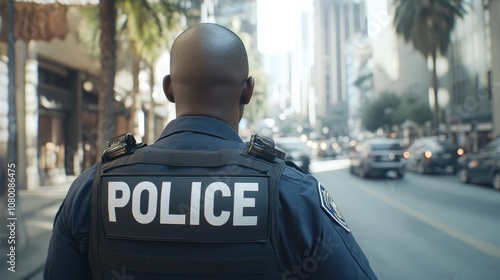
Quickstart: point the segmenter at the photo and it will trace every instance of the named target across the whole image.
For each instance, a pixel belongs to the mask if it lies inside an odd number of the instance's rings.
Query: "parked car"
[[[403,158],[403,148],[401,145],[399,140],[395,139],[384,139],[371,139],[355,146],[352,150],[350,157],[351,163],[350,170],[352,174],[356,174],[362,178],[372,175],[384,175],[389,172],[399,177],[403,177],[405,172],[405,162]]]
[[[310,150],[306,145],[299,137],[283,137],[274,139],[275,144],[276,148],[277,148],[286,153],[285,160],[294,162],[296,165],[306,172],[309,172],[309,167],[311,158]]]
[[[482,183],[491,183],[495,189],[500,190],[500,139],[496,139],[488,144],[477,153],[466,154],[458,160],[458,178],[463,183],[475,182]]]
[[[432,137],[428,137],[424,138],[421,138],[415,141],[407,150],[407,169],[415,171],[420,174],[426,174],[438,171],[439,172],[455,173],[457,169],[457,164],[458,158],[465,152],[460,147],[448,141]]]

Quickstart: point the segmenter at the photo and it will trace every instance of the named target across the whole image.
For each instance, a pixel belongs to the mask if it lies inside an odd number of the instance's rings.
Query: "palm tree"
[[[440,118],[438,102],[438,80],[436,68],[436,61],[438,54],[446,55],[451,39],[451,34],[454,28],[457,18],[462,18],[466,13],[466,0],[394,0],[395,10],[394,25],[398,35],[402,36],[406,42],[411,42],[416,50],[417,50],[426,58],[430,57],[432,60],[432,83],[434,94],[434,124],[439,135],[439,128]]]
[[[82,28],[81,33],[84,42],[92,53],[100,52],[101,62],[101,71],[102,87],[99,91],[99,106],[98,112],[100,136],[97,142],[99,151],[103,151],[105,142],[114,135],[114,77],[116,73],[116,65],[117,39],[122,44],[127,44],[131,54],[134,102],[131,111],[131,131],[136,134],[138,129],[138,114],[142,109],[142,99],[139,88],[139,78],[140,64],[143,60],[149,65],[153,65],[160,53],[167,45],[172,34],[171,30],[177,27],[178,15],[181,10],[176,1],[164,0],[153,1],[149,0],[109,0],[99,2],[99,10],[91,7],[81,9],[85,28]],[[96,25],[94,20],[97,12],[99,12],[100,26]],[[97,48],[97,38],[99,38],[99,48]],[[148,111],[152,114],[152,108]],[[153,89],[151,85],[151,93]]]
[[[149,65],[154,65],[155,61],[164,49],[170,45],[172,30],[177,29],[179,20],[177,16],[181,10],[180,6],[174,2],[169,0],[155,1],[149,1],[121,0],[118,6],[119,13],[124,19],[118,21],[122,23],[119,28],[124,40],[129,42],[132,55],[133,90],[134,100],[131,112],[130,130],[136,135],[138,135],[139,121],[138,115],[142,110],[142,97],[139,88],[139,78],[140,64],[143,59]],[[149,112],[151,114],[154,110],[154,105],[152,100]],[[154,75],[154,71],[149,74]],[[151,94],[153,89],[151,88]]]
[[[100,65],[101,63],[98,104],[98,118],[99,122],[98,127],[97,151],[104,151],[106,140],[114,136],[115,128],[115,120],[113,104],[114,104],[114,81],[116,70],[116,18],[117,14],[116,5],[116,0],[106,0],[104,1],[99,1],[99,20],[101,33],[99,37],[100,55]],[[97,154],[97,161],[101,160],[99,152]]]

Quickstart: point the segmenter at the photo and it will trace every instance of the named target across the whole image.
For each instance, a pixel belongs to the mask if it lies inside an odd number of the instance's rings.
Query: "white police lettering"
[[[204,210],[205,218],[209,224],[216,226],[220,226],[225,224],[229,219],[230,215],[230,211],[221,211],[220,216],[215,216],[214,211],[215,201],[215,192],[220,191],[223,197],[228,197],[231,195],[229,187],[225,183],[219,182],[214,182],[208,186],[205,192],[205,212]]]
[[[170,200],[171,186],[171,182],[164,182],[163,181],[161,190],[160,215],[160,223],[163,224],[185,224],[185,215],[179,214],[171,214],[169,213],[170,209]]]
[[[243,209],[246,207],[255,207],[255,198],[245,198],[244,195],[245,191],[258,191],[258,183],[235,183],[234,205],[234,209],[233,224],[240,226],[257,226],[257,216],[243,216]]]
[[[116,222],[116,213],[115,209],[121,207],[119,208],[126,206],[129,201],[130,197],[130,189],[125,182],[109,182],[108,189],[108,213],[110,222]],[[119,190],[122,194],[120,198],[116,197]]]
[[[220,182],[213,182],[208,185],[202,195],[202,182],[191,182],[190,217],[186,224],[186,214],[176,214],[170,213],[171,195],[172,182],[162,182],[160,189],[160,194],[158,198],[158,190],[154,183],[148,181],[144,181],[137,184],[131,193],[130,186],[125,182],[116,181],[112,182],[108,182],[108,216],[109,222],[117,222],[116,212],[117,208],[124,208],[132,200],[131,207],[132,215],[137,222],[141,224],[149,224],[157,217],[157,204],[159,199],[160,206],[159,209],[160,213],[159,224],[194,225],[199,225],[202,208],[201,205],[201,198],[203,194],[204,202],[203,216],[208,224],[215,226],[221,226],[227,224],[231,216],[231,211],[225,210],[215,213],[217,202],[216,197],[232,197],[231,189],[226,183]],[[255,208],[255,198],[251,197],[245,197],[246,192],[259,192],[259,184],[255,182],[253,183],[246,182],[244,183],[234,183],[233,209],[233,215],[232,224],[235,226],[257,226],[258,222],[258,216],[244,216],[244,208]],[[144,192],[147,192],[147,209],[145,213],[141,212],[141,198]]]
[[[200,221],[200,209],[201,189],[201,182],[193,182],[192,185],[191,199],[190,214],[190,225],[199,225]]]
[[[156,186],[151,182],[144,181],[138,184],[135,188],[132,195],[132,213],[134,217],[139,223],[143,224],[147,224],[151,223],[154,219],[156,215],[157,204],[158,192]],[[143,191],[148,191],[148,208],[146,214],[141,214],[141,195]]]

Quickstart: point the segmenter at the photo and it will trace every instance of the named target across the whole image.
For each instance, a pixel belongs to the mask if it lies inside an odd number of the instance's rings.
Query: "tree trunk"
[[[114,92],[114,84],[116,69],[116,18],[117,14],[116,5],[116,0],[107,0],[105,1],[99,1],[99,13],[101,34],[100,35],[100,49],[101,53],[100,62],[101,65],[100,74],[101,79],[99,87],[98,112],[98,138],[96,142],[97,146],[97,161],[101,161],[101,155],[106,147],[106,141],[115,135]]]
[[[432,70],[432,83],[434,94],[434,124],[436,135],[440,135],[440,120],[438,96],[438,84],[437,69],[436,64],[437,56],[437,52],[435,49],[432,54],[433,69]]]
[[[142,136],[139,129],[140,126],[139,121],[139,115],[142,110],[142,98],[139,86],[140,59],[140,56],[133,50],[132,59],[132,72],[133,86],[132,90],[133,98],[133,103],[131,109],[131,113],[129,125],[129,131],[133,134],[137,141],[141,141]]]

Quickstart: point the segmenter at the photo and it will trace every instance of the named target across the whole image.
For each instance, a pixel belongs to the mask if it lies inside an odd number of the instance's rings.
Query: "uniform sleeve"
[[[78,177],[72,184],[65,199],[62,204],[55,218],[53,230],[49,246],[47,259],[45,264],[44,279],[48,280],[87,279],[92,279],[90,267],[88,259],[88,243],[90,212],[90,198],[92,183],[95,173],[95,166]]]
[[[279,211],[281,244],[287,264],[290,268],[283,274],[283,279],[377,279],[366,257],[354,238],[353,233],[342,227],[342,221],[337,222],[321,206],[320,192],[317,180],[310,176],[306,176],[293,170],[286,169],[280,183],[280,207]]]

